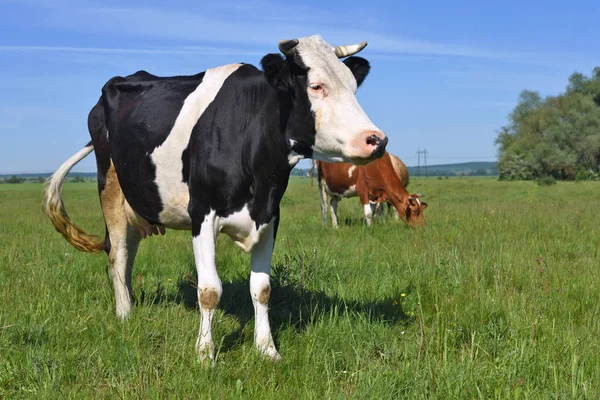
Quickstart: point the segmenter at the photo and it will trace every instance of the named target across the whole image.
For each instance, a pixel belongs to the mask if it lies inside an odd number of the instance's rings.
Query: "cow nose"
[[[380,158],[384,155],[385,151],[388,141],[388,137],[386,136],[382,139],[374,135],[372,135],[367,139],[367,143],[370,144],[369,141],[373,141],[374,145],[376,146],[372,153],[372,157],[375,158]]]
[[[374,135],[372,135],[367,138],[367,144],[373,146],[374,146],[378,145],[381,141],[381,140],[378,136]]]
[[[365,140],[364,144],[366,144],[367,148],[371,149],[371,155],[369,158],[377,157],[376,158],[383,156],[388,140],[387,136],[382,132],[378,130],[371,130],[369,131],[363,132],[363,140]]]

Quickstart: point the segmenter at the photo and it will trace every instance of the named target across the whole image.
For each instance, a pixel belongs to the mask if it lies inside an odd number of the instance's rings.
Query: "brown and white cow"
[[[409,185],[409,173],[408,169],[404,163],[402,162],[400,158],[390,153],[391,160],[394,170],[400,179],[405,188]],[[394,209],[392,204],[389,201],[385,203],[376,203],[374,214],[383,217],[385,204],[387,204],[388,213],[391,213],[393,209],[394,215],[396,219],[400,219],[397,210]]]
[[[389,201],[396,209],[401,219],[412,227],[425,225],[423,211],[427,207],[427,203],[421,200],[417,194],[409,194],[403,183],[400,165],[398,163],[394,166],[393,156],[386,152],[382,158],[363,166],[358,166],[347,163],[338,163],[334,164],[320,161],[316,162],[318,173],[318,182],[322,203],[323,226],[327,226],[327,199],[330,198],[330,207],[333,227],[338,227],[337,212],[337,205],[342,198],[348,198],[358,196],[363,207],[368,226],[372,224],[373,210],[372,204]],[[406,180],[408,180],[408,174],[406,170]]]

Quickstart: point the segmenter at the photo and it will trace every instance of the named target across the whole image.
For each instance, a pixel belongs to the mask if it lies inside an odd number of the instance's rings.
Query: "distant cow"
[[[393,158],[387,151],[382,158],[363,166],[357,166],[346,163],[335,164],[317,161],[318,183],[321,196],[321,202],[323,225],[327,226],[327,200],[330,196],[330,207],[333,227],[338,227],[337,212],[337,205],[341,199],[358,196],[363,207],[368,226],[372,223],[373,211],[372,204],[388,201],[393,204],[402,220],[412,227],[425,225],[423,211],[427,207],[427,203],[421,200],[418,195],[408,193],[401,179],[402,174],[401,166],[398,162],[395,169]],[[406,181],[408,177],[406,172]]]
[[[286,57],[269,53],[261,60],[262,71],[249,64],[233,64],[219,67],[191,76],[158,77],[142,71],[129,76],[112,78],[103,87],[100,99],[90,113],[87,121],[92,141],[65,162],[49,180],[43,207],[56,229],[77,249],[92,253],[106,251],[115,294],[117,316],[124,319],[131,310],[131,282],[133,263],[141,237],[164,232],[165,228],[190,230],[198,276],[197,289],[202,319],[196,345],[200,358],[214,358],[212,323],[214,312],[223,291],[215,260],[215,240],[220,232],[227,233],[242,250],[251,253],[250,291],[255,313],[255,344],[260,352],[275,360],[279,358],[272,336],[268,318],[271,258],[280,215],[280,202],[288,184],[290,172],[301,158],[314,158],[327,161],[365,164],[384,154],[387,138],[370,120],[357,101],[355,92],[370,70],[368,61],[359,57],[343,58],[359,52],[366,44],[333,47],[317,36],[280,41],[279,49]],[[100,241],[73,223],[66,213],[61,196],[62,184],[70,169],[94,150],[96,158],[100,199],[106,225],[106,238]]]
[[[396,173],[399,177],[401,181],[405,188],[409,185],[409,174],[408,169],[404,163],[402,162],[400,158],[390,153],[392,164]],[[385,203],[375,203],[374,215],[378,215],[383,216],[384,209],[384,205],[387,204],[388,208],[388,212],[395,210],[394,212],[396,219],[399,219],[399,215],[397,211],[393,208],[393,204],[388,201]]]

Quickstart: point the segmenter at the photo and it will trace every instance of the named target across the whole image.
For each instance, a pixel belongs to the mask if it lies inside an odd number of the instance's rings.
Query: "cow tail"
[[[93,146],[90,141],[86,146],[71,157],[65,162],[59,168],[46,182],[44,197],[42,205],[43,212],[48,216],[56,230],[73,246],[78,250],[90,253],[98,253],[104,250],[104,246],[103,242],[98,240],[98,237],[87,232],[72,222],[65,209],[61,196],[63,183],[69,171],[79,162],[93,151]]]
[[[311,188],[312,186],[313,188],[313,182],[314,172],[317,161],[313,159],[312,162],[311,168],[309,173],[310,177]]]

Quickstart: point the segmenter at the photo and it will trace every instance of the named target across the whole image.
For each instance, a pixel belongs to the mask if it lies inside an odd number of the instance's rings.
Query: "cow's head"
[[[373,124],[356,100],[356,90],[368,74],[370,67],[368,61],[359,57],[348,57],[366,47],[366,42],[356,45],[332,47],[319,36],[312,36],[306,38],[280,41],[279,50],[286,55],[285,59],[276,54],[268,54],[261,62],[267,80],[285,96],[280,96],[289,102],[289,109],[279,111],[291,115],[282,115],[288,128],[292,124],[293,129],[285,129],[293,135],[289,139],[292,150],[302,156],[330,162],[350,162],[356,164],[365,164],[383,155],[388,140],[385,134]]]
[[[416,194],[412,194],[407,196],[405,202],[405,214],[404,212],[405,220],[409,226],[413,227],[424,226],[426,225],[423,213],[424,209],[429,205],[418,197],[420,196]]]

